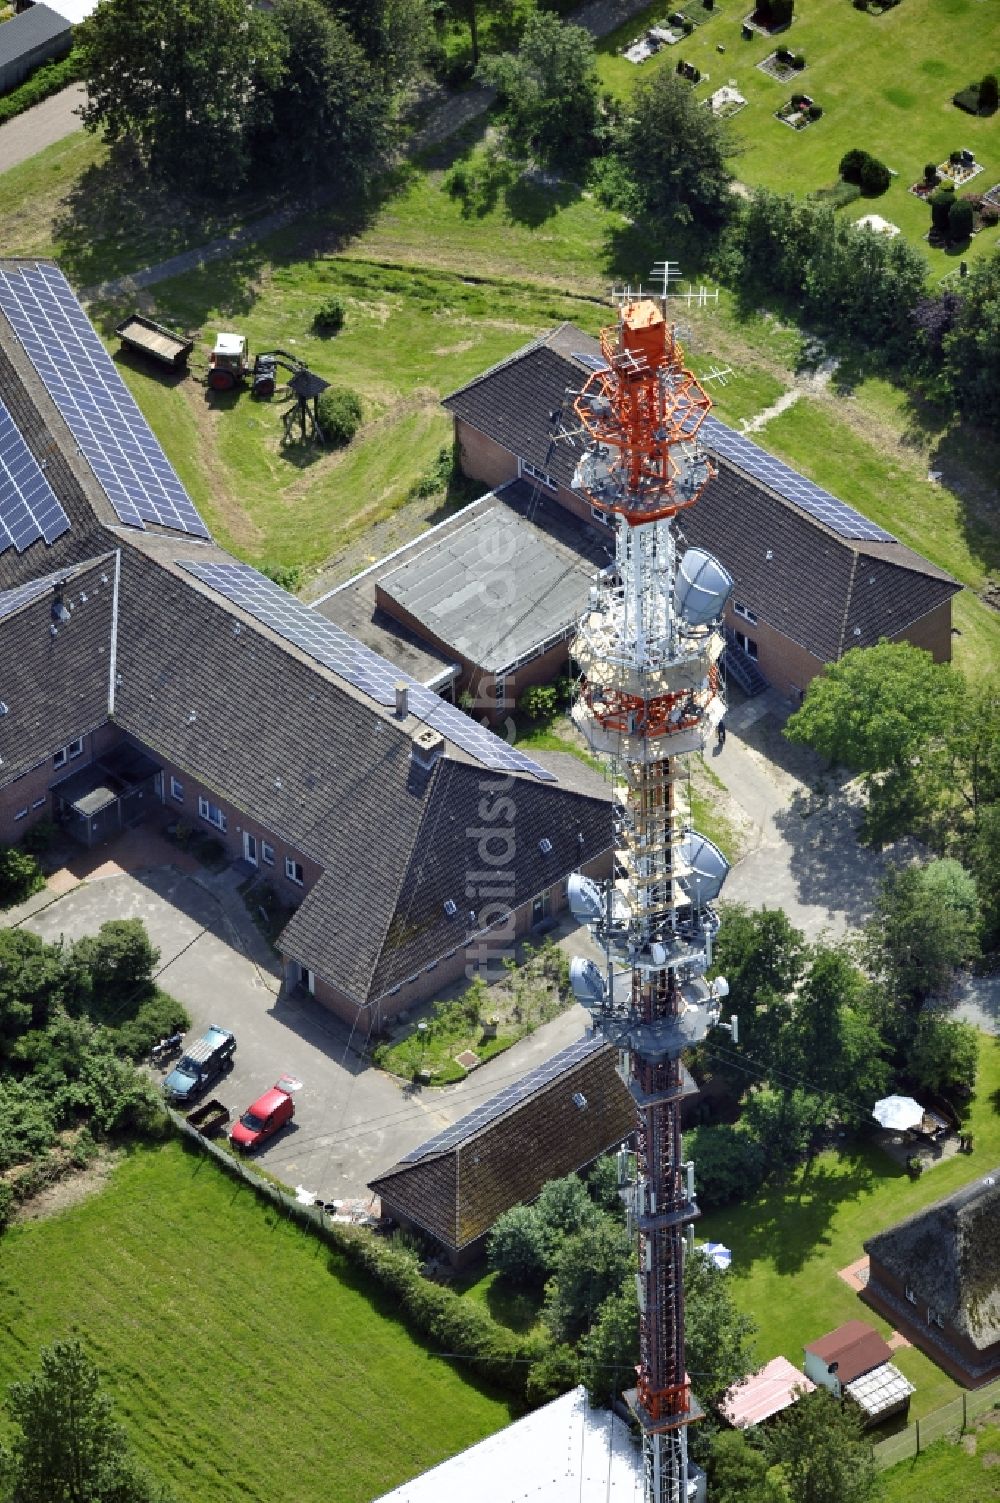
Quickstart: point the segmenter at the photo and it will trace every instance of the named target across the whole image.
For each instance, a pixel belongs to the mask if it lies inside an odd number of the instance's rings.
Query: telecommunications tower
[[[627,1396],[643,1434],[646,1503],[688,1503],[687,1427],[701,1415],[685,1370],[683,1269],[686,1241],[696,1214],[692,1165],[682,1163],[681,1101],[696,1089],[681,1057],[717,1024],[726,981],[706,982],[718,920],[711,906],[729,870],[721,851],[686,825],[677,796],[685,758],[701,750],[726,712],[719,663],[725,644],[719,620],[733,582],[717,559],[697,548],[679,554],[672,519],[696,502],[714,472],[698,443],[698,430],[712,403],[683,361],[667,311],[667,277],[662,298],[625,294],[616,324],[601,332],[602,357],[573,402],[584,445],[572,483],[615,522],[615,563],[598,577],[572,649],[582,677],[572,716],[596,755],[610,759],[614,786],[615,872],[605,885],[577,873],[570,879],[570,903],[577,918],[589,923],[606,956],[606,966],[575,958],[570,969],[575,992],[619,1051],[619,1068],[637,1105],[636,1163],[623,1154],[623,1193],[637,1245],[640,1358],[636,1390]]]

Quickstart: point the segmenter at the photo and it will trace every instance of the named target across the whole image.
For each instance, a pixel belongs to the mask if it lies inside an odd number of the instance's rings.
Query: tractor
[[[277,384],[277,370],[279,366],[290,372],[294,379],[307,369],[300,359],[280,349],[258,353],[251,363],[245,336],[232,333],[219,333],[209,363],[208,383],[211,389],[220,392],[230,392],[249,378],[251,386],[251,395],[258,399],[269,399],[274,395]]]

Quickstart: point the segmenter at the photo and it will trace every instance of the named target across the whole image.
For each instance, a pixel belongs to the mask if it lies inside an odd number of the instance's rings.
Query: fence
[[[965,1392],[947,1404],[907,1426],[905,1430],[889,1437],[873,1446],[873,1456],[879,1470],[893,1466],[903,1460],[912,1459],[933,1442],[945,1438],[955,1441],[974,1419],[995,1407],[1000,1407],[1000,1378],[992,1383],[974,1391]]]

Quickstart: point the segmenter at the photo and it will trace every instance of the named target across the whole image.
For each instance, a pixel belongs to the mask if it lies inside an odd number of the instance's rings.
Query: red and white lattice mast
[[[717,1023],[725,981],[706,982],[718,920],[711,906],[729,869],[719,849],[687,827],[675,795],[686,757],[701,750],[726,712],[719,663],[725,645],[719,618],[733,583],[719,561],[695,548],[678,557],[672,519],[695,503],[714,472],[698,441],[698,430],[712,403],[684,363],[663,299],[624,299],[617,324],[601,333],[602,363],[573,400],[586,444],[573,483],[615,522],[616,562],[595,584],[572,650],[582,676],[572,716],[594,752],[612,762],[616,835],[615,874],[605,887],[577,873],[570,881],[570,901],[576,916],[590,923],[607,956],[606,968],[578,958],[571,965],[574,990],[620,1050],[620,1067],[637,1107],[636,1175],[623,1191],[637,1243],[641,1351],[637,1387],[629,1397],[643,1436],[647,1503],[688,1503],[687,1427],[701,1415],[685,1369],[683,1271],[687,1227],[696,1215],[692,1165],[682,1164],[681,1100],[695,1089],[681,1056]]]

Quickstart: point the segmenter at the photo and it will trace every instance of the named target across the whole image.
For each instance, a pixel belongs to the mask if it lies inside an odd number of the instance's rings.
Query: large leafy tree
[[[795,928],[782,910],[767,908],[753,910],[741,904],[727,905],[716,945],[714,958],[715,970],[726,977],[730,988],[725,1010],[738,1016],[739,1049],[710,1039],[708,1047],[711,1068],[733,1073],[745,1085],[747,1081],[746,1067],[741,1067],[739,1055],[747,1056],[757,1067],[770,1058],[790,1013],[789,995],[803,973],[807,954],[803,933]]]
[[[280,39],[271,17],[246,0],[104,0],[77,32],[88,96],[83,112],[84,125],[113,143],[130,137],[138,144],[151,168],[163,178],[225,193],[241,183],[249,167],[248,140],[251,128],[260,126],[270,88],[280,74]]]
[[[546,1290],[544,1317],[549,1328],[559,1341],[574,1342],[588,1329],[605,1300],[620,1289],[632,1266],[633,1252],[624,1227],[607,1216],[600,1216],[581,1230],[564,1237],[555,1259],[553,1273]]]
[[[944,373],[951,393],[961,414],[970,420],[994,428],[998,426],[1000,410],[1000,250],[994,248],[992,255],[979,261],[961,283],[962,306],[953,328],[943,337]]]
[[[971,1092],[976,1078],[979,1042],[977,1030],[970,1024],[945,1018],[933,1013],[923,1013],[918,1020],[906,1060],[907,1073],[917,1088],[936,1093]]]
[[[691,88],[666,67],[637,84],[629,110],[617,133],[616,151],[627,176],[634,212],[658,229],[689,223],[712,227],[723,224],[732,208],[728,162],[736,150],[725,125],[706,110]]]
[[[542,11],[529,15],[517,54],[504,54],[483,64],[482,74],[497,90],[508,145],[515,154],[534,157],[545,164],[561,164],[585,157],[592,151],[598,116],[598,88],[593,40],[583,28],[567,24],[551,13]]]
[[[820,1387],[811,1393],[802,1395],[781,1416],[767,1433],[768,1455],[772,1463],[780,1466],[790,1503],[872,1503],[881,1496],[881,1484],[874,1464],[870,1443],[863,1437],[858,1410],[843,1404],[827,1390]]]
[[[8,1414],[17,1428],[12,1450],[0,1457],[5,1498],[11,1503],[169,1503],[166,1492],[139,1467],[132,1455],[127,1436],[114,1418],[111,1399],[101,1391],[98,1371],[77,1340],[58,1341],[40,1353],[40,1369],[10,1387],[7,1403]]]
[[[346,25],[326,10],[320,0],[278,0],[273,19],[281,41],[283,65],[266,90],[267,107],[252,142],[255,160],[314,183],[323,180],[347,186],[364,180],[388,143],[389,99],[380,73]]]
[[[731,1276],[716,1266],[701,1249],[696,1249],[685,1258],[684,1278],[685,1298],[685,1357],[693,1388],[704,1405],[715,1411],[728,1389],[754,1371],[756,1362],[753,1339],[757,1329],[755,1322],[737,1308],[732,1293]]]
[[[722,1430],[713,1437],[708,1466],[712,1503],[781,1503],[785,1503],[785,1495],[779,1484],[769,1476],[769,1462],[763,1451],[752,1446],[744,1432],[737,1430]]]
[[[879,1030],[873,1025],[867,1004],[868,984],[846,951],[818,944],[812,954],[808,971],[794,998],[792,1019],[782,1035],[778,1051],[783,1080],[805,1081],[827,1096],[827,1107],[845,1120],[853,1121],[865,1116],[876,1099],[885,1094],[889,1082]]]
[[[869,964],[882,978],[893,1001],[915,1016],[930,997],[948,992],[957,968],[972,961],[979,953],[979,907],[975,879],[956,861],[947,857],[919,866],[892,869],[884,880],[877,900],[875,916],[866,929]]]
[[[368,60],[376,69],[387,86],[394,87],[406,82],[413,74],[427,50],[431,37],[431,18],[426,0],[322,0],[327,10],[347,24]]]

